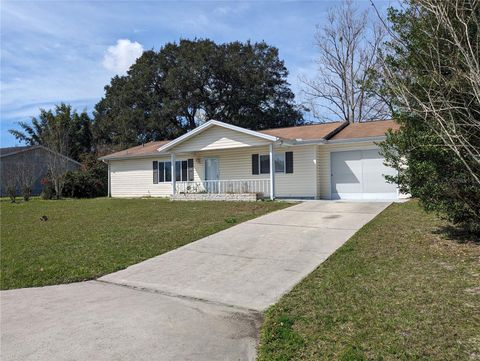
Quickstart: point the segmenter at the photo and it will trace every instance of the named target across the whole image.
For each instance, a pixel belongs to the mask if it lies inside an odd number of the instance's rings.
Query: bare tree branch
[[[390,109],[384,98],[372,92],[369,86],[370,78],[380,65],[378,57],[380,49],[384,41],[386,32],[383,27],[376,23],[371,26],[369,20],[369,15],[367,11],[361,12],[354,8],[351,1],[347,0],[341,6],[330,9],[327,25],[322,28],[317,26],[315,41],[319,54],[317,61],[318,67],[318,75],[312,79],[301,76],[300,80],[304,85],[303,92],[308,106],[312,109],[314,116],[323,119],[328,118],[324,112],[332,113],[352,123],[366,120],[383,119],[390,117]]]

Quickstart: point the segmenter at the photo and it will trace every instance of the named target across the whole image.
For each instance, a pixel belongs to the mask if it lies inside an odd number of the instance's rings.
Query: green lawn
[[[415,201],[402,204],[394,204],[363,228],[336,253],[276,304],[268,310],[261,333],[261,343],[259,347],[259,360],[480,360],[480,244],[460,243],[445,237],[439,230],[445,224],[433,216],[425,214]]]
[[[173,202],[162,199],[113,199],[102,198],[86,200],[33,200],[12,205],[5,198],[0,202],[1,220],[1,289],[7,289],[57,284],[92,279],[108,273],[116,271],[151,257],[158,255],[236,224],[269,212],[287,207],[289,203],[275,202]],[[47,222],[39,219],[44,215],[48,217]]]

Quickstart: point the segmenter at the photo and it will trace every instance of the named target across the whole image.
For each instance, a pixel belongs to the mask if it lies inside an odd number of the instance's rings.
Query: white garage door
[[[396,185],[386,182],[384,175],[396,175],[395,170],[382,164],[384,160],[377,150],[368,150],[342,151],[331,153],[331,185],[332,199],[394,199],[398,198]]]

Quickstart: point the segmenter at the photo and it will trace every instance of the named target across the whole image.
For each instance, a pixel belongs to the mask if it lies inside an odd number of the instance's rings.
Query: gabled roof
[[[344,128],[330,138],[331,141],[351,140],[365,138],[384,137],[388,129],[392,129],[395,130],[399,129],[399,125],[395,121],[391,120],[381,120],[377,121],[372,121],[349,124]]]
[[[350,124],[347,122],[332,122],[299,126],[280,128],[276,128],[258,131],[251,130],[218,121],[212,120],[173,140],[155,141],[107,155],[99,159],[104,160],[110,160],[117,159],[151,157],[160,156],[170,148],[183,142],[188,139],[197,135],[213,126],[218,126],[264,139],[273,142],[279,141],[288,142],[292,144],[314,144],[330,142],[347,142],[379,139],[384,137],[387,129],[399,129],[398,124],[391,120],[373,121]]]
[[[53,153],[59,155],[64,158],[65,158],[69,161],[79,165],[82,164],[75,160],[62,154],[56,152],[44,146],[40,145],[34,145],[30,146],[24,146],[12,147],[0,148],[0,158],[8,157],[11,156],[22,153],[32,151],[38,149],[42,149],[51,153]]]
[[[34,148],[37,146],[18,146],[14,147],[8,147],[0,148],[0,157],[14,154],[27,150]]]
[[[272,135],[264,134],[260,132],[240,127],[230,124],[214,120],[211,120],[181,136],[162,146],[157,150],[161,152],[165,151],[189,139],[210,128],[216,126],[239,132],[245,134],[255,137],[261,138],[269,141],[274,142],[278,140],[278,137]]]

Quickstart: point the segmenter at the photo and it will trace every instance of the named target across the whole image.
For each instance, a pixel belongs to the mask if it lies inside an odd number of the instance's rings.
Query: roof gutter
[[[386,136],[376,136],[372,137],[355,138],[341,139],[336,139],[328,140],[324,143],[329,144],[339,144],[348,143],[346,144],[353,143],[357,143],[369,141],[382,141],[386,139]]]
[[[159,153],[157,154],[153,153],[151,154],[129,155],[114,157],[104,156],[99,158],[99,160],[103,161],[122,160],[134,159],[145,158],[156,158],[170,155],[167,153]]]
[[[320,139],[307,139],[305,140],[301,139],[297,139],[291,142],[289,142],[289,144],[294,145],[304,145],[319,144],[323,144],[327,141],[323,138],[318,138]]]

